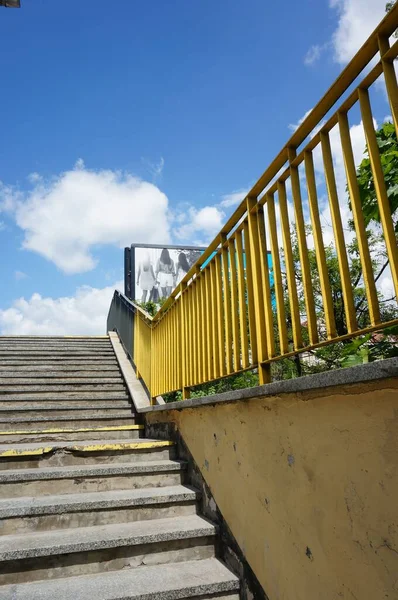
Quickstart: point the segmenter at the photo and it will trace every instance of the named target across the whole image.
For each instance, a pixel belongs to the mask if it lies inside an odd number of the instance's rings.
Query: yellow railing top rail
[[[288,176],[290,166],[301,163],[302,157],[300,153],[290,164],[285,173],[279,173],[288,160],[288,154],[291,149],[297,150],[314,129],[334,106],[379,51],[379,38],[390,37],[398,27],[398,2],[391,9],[320,100],[296,130],[233,213],[202,255],[175,289],[153,318],[136,304],[137,309],[155,324],[171,306],[200,268],[211,256],[215,252],[226,243],[228,234],[239,225],[240,221],[247,211],[247,201],[249,197],[256,200],[265,190],[270,193],[276,189],[277,181],[268,191],[266,188],[278,174],[278,180],[285,180]],[[316,134],[305,150],[316,146],[323,131],[329,131],[337,122],[338,116],[336,112],[322,127]],[[347,110],[354,104],[358,97],[358,90],[355,90],[349,97],[345,99],[339,110]],[[370,72],[363,82],[365,86],[368,78],[373,81],[383,72],[380,61]],[[389,50],[383,55],[383,60],[393,60],[397,53],[398,39]]]

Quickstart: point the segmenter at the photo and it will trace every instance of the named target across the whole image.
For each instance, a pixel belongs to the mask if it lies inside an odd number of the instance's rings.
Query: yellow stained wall
[[[174,422],[193,456],[235,538],[270,600],[397,600],[398,593],[398,379],[386,380],[272,397],[266,397],[188,409],[157,412],[147,415],[148,423]]]

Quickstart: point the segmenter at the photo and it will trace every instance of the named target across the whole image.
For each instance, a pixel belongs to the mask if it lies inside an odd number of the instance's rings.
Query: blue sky
[[[289,124],[294,124],[317,102],[384,13],[384,0],[307,0],[281,3],[262,0],[181,0],[148,2],[96,0],[57,2],[53,0],[22,0],[21,10],[0,9],[0,35],[3,50],[2,71],[3,106],[0,115],[1,142],[0,147],[0,333],[102,333],[110,291],[122,278],[123,246],[135,241],[152,242],[205,243],[212,238],[240,196],[238,192],[251,186],[290,136]],[[376,105],[381,116],[389,112],[381,93]]]

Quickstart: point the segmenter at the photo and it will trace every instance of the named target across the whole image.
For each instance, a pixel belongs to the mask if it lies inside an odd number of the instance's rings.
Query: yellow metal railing
[[[398,321],[382,322],[374,273],[360,197],[349,122],[350,111],[356,110],[362,122],[372,171],[383,236],[394,288],[398,295],[398,250],[372,114],[369,89],[380,77],[384,80],[396,133],[398,129],[398,88],[393,62],[398,53],[398,41],[390,47],[389,39],[398,26],[398,5],[395,5],[329,90],[295,132],[194,266],[152,320],[138,311],[135,327],[135,364],[152,397],[181,389],[185,398],[194,386],[249,369],[258,368],[260,383],[269,382],[271,362],[371,331],[379,330]],[[331,141],[332,131],[337,130],[350,204],[368,304],[369,322],[365,328],[358,325],[354,297],[354,286],[350,276],[350,263],[344,231],[334,157]],[[341,284],[346,326],[346,332],[337,331],[322,227],[317,176],[320,163],[322,167]],[[310,225],[318,272],[325,323],[318,323],[308,249],[308,225]],[[292,226],[297,240],[299,260],[294,258],[292,246]],[[298,290],[296,278],[299,268],[303,286]],[[305,316],[300,311],[300,302],[304,298]],[[337,100],[339,107],[330,115]],[[268,261],[269,252],[272,259],[271,270]],[[287,318],[292,332],[288,336]]]

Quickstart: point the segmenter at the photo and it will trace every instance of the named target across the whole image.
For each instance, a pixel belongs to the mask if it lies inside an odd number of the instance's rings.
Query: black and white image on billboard
[[[146,302],[151,301],[155,303],[159,303],[161,299],[169,297],[171,293],[184,277],[203,252],[203,248],[163,247],[140,246],[132,246],[135,282],[134,280],[135,292],[135,300],[139,302]]]

